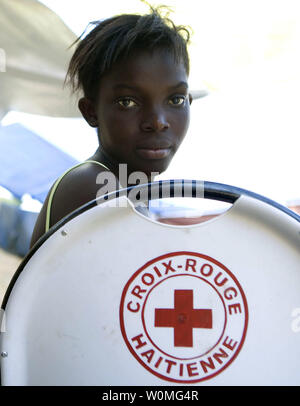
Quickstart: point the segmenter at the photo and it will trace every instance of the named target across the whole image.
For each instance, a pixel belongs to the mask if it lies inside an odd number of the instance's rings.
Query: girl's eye
[[[173,97],[169,100],[169,104],[176,106],[181,106],[185,103],[186,97],[184,96],[175,96]]]
[[[133,107],[137,105],[136,102],[129,98],[125,98],[117,100],[117,104],[118,104],[124,108],[129,108]]]

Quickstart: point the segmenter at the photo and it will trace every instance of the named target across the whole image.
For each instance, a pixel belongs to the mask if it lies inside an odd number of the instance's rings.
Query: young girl
[[[110,171],[119,178],[119,164],[126,164],[127,176],[136,171],[143,171],[150,181],[153,173],[161,173],[166,170],[184,138],[188,128],[191,98],[188,88],[189,62],[187,48],[189,33],[185,27],[177,26],[170,20],[161,16],[158,9],[152,9],[148,15],[123,14],[95,24],[95,28],[80,42],[70,62],[67,77],[74,90],[83,90],[83,95],[78,104],[80,111],[89,125],[97,129],[99,146],[94,155],[84,162],[72,168],[60,177],[50,190],[40,213],[32,235],[31,246],[53,225],[68,214],[88,202],[95,199],[100,185],[95,181],[100,172]]]

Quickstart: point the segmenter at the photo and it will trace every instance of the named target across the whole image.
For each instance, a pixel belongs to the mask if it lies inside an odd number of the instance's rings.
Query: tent
[[[33,198],[43,202],[51,186],[57,177],[68,168],[78,163],[75,159],[19,124],[14,124],[9,126],[0,127],[0,183],[16,197],[21,200],[24,195],[28,194]],[[20,206],[13,203],[1,201],[0,204],[0,246],[7,251],[22,256],[26,254],[29,248],[31,236],[38,213],[24,210]]]
[[[66,69],[72,51],[69,47],[77,37],[54,12],[36,0],[0,0],[0,121],[8,112],[13,111],[56,117],[76,117],[80,115],[76,104],[76,98],[71,95],[68,88],[63,86]],[[24,194],[29,194],[33,198],[43,202],[52,183],[67,168],[77,163],[75,159],[19,124],[15,124],[10,126],[0,127],[0,184],[12,193],[14,197],[21,199]],[[33,227],[38,213],[23,210],[17,205],[2,201],[0,205],[0,246],[9,252],[22,256],[27,252]]]
[[[51,186],[57,177],[67,169],[79,162],[78,161],[37,135],[19,124],[13,124],[5,127],[0,127],[0,184],[12,193],[16,198],[21,199],[24,194],[28,194],[33,198],[43,202]]]

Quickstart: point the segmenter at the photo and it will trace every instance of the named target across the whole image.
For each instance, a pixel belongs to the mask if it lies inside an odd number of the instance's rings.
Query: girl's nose
[[[160,113],[159,114],[155,113],[152,113],[152,114],[148,116],[142,121],[141,126],[142,130],[146,132],[161,132],[166,130],[171,127],[167,119],[164,114]]]

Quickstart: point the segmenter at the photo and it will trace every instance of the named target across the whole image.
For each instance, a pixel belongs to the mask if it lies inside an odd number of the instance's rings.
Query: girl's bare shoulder
[[[79,166],[74,168],[61,179],[56,189],[51,203],[50,218],[50,227],[69,214],[81,206],[95,199],[102,185],[99,181],[99,174],[109,171],[104,167],[90,162],[86,162]],[[31,241],[31,247],[45,233],[46,221],[46,215],[51,191],[54,185],[53,185],[49,192],[36,222]]]

